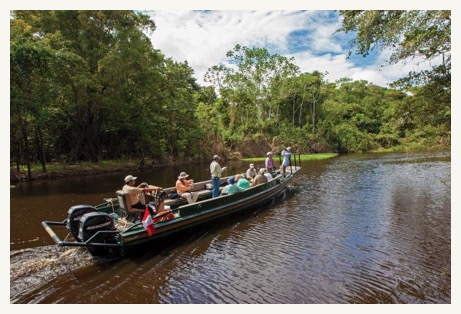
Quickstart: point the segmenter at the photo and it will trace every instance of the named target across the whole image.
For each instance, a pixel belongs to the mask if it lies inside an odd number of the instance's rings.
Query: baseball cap
[[[131,175],[129,175],[125,177],[125,182],[127,183],[133,180],[135,180],[138,178]]]

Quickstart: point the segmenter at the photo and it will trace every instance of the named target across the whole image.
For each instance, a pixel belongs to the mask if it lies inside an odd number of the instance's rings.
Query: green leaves
[[[351,52],[367,56],[373,49],[390,49],[392,53],[388,61],[392,64],[409,59],[414,60],[421,57],[425,60],[431,60],[438,58],[437,63],[441,62],[447,76],[450,80],[445,87],[451,86],[451,11],[442,10],[438,11],[434,10],[383,11],[379,10],[371,11],[346,11],[339,11],[343,19],[341,28],[337,32],[343,31],[347,33],[352,32],[356,33],[356,38],[351,41]],[[422,71],[418,73],[410,72],[407,78],[401,80],[393,86],[407,88],[415,84],[422,82],[421,77],[430,82],[433,73]],[[439,64],[433,67],[434,72]]]
[[[342,30],[358,34],[353,43],[356,52],[365,55],[373,49],[392,49],[391,62],[421,56],[428,59],[442,58],[443,62],[430,69],[410,74],[393,85],[411,91],[411,97],[401,92],[345,78],[333,83],[325,82],[323,72],[300,73],[293,59],[270,53],[264,48],[237,45],[227,53],[228,63],[211,66],[204,79],[214,86],[200,87],[195,81],[192,68],[186,62],[176,62],[154,49],[147,34],[155,31],[155,24],[148,16],[131,11],[13,11],[10,21],[10,127],[11,159],[19,163],[29,162],[32,157],[44,164],[45,157],[54,158],[65,156],[68,161],[126,157],[153,158],[198,158],[238,148],[239,143],[263,135],[274,148],[289,143],[305,151],[357,151],[412,142],[429,144],[433,142],[447,143],[450,139],[451,109],[451,11],[340,11],[344,18]],[[422,141],[424,133],[431,137]]]
[[[205,80],[213,83],[225,101],[229,105],[227,114],[230,118],[227,122],[223,119],[224,127],[245,134],[263,133],[267,126],[278,120],[278,103],[274,100],[278,98],[276,84],[293,76],[298,72],[298,67],[293,63],[293,59],[289,59],[276,54],[271,55],[266,48],[252,48],[236,45],[233,50],[227,52],[228,62],[231,66],[218,65],[211,67],[205,76]]]

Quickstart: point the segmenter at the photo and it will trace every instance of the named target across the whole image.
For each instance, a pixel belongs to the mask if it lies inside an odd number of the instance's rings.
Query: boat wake
[[[54,245],[52,246],[47,246],[23,249],[14,251],[10,251],[10,303],[16,303],[17,299],[52,281],[60,276],[95,263],[94,259],[84,248],[60,248]]]

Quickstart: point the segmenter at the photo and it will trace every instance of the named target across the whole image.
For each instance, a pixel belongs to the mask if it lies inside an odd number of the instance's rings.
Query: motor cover
[[[68,230],[72,235],[76,241],[81,242],[82,240],[79,236],[79,234],[80,220],[83,215],[90,212],[96,212],[96,210],[93,206],[87,205],[75,205],[77,206],[72,206],[68,211],[67,218],[67,222],[66,226]]]
[[[108,230],[115,230],[114,221],[113,217],[106,213],[102,212],[90,212],[83,215],[80,220],[79,235],[82,241],[86,241],[99,231]],[[107,236],[101,236],[100,239]]]

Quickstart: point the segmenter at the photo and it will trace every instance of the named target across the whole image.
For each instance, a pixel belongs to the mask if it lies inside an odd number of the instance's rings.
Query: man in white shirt
[[[226,170],[228,168],[226,167],[221,168],[220,163],[219,165],[218,160],[221,158],[217,155],[213,155],[213,160],[210,165],[211,179],[213,187],[212,192],[212,197],[214,198],[219,196],[220,179],[221,177],[222,171]]]
[[[138,178],[131,175],[125,176],[125,184],[122,189],[122,192],[127,193],[129,197],[130,203],[131,208],[142,209],[146,209],[146,205],[142,202],[141,203],[140,197],[141,193],[145,193],[155,191],[159,191],[163,188],[156,186],[150,186],[145,182],[142,183],[135,187],[136,179]]]
[[[247,179],[252,181],[255,177],[257,174],[257,170],[255,168],[254,164],[250,164],[249,169],[246,171],[246,175]]]

